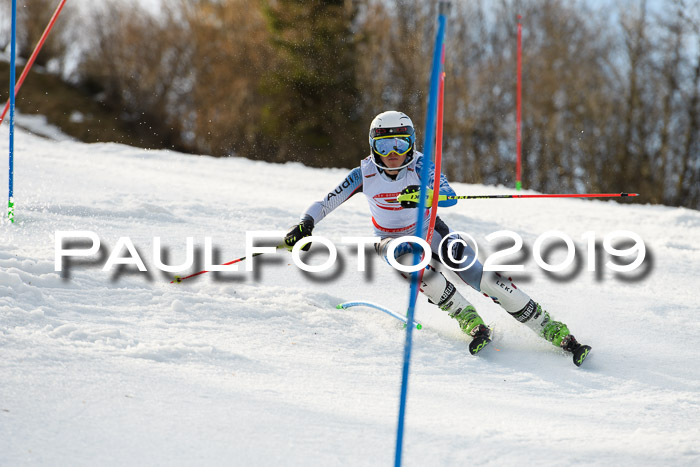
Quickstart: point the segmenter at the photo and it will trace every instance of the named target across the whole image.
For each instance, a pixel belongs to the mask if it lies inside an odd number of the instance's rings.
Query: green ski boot
[[[570,334],[568,328],[564,323],[556,321],[549,321],[545,326],[542,332],[542,336],[553,344],[573,354],[573,361],[576,366],[580,366],[588,356],[591,350],[591,346],[579,344],[574,336]]]
[[[447,298],[441,301],[438,306],[444,311],[448,312],[449,316],[457,320],[460,327],[464,333],[472,337],[472,340],[469,345],[469,350],[472,355],[475,355],[491,342],[490,337],[490,329],[486,326],[474,307],[456,290],[452,284],[448,284],[452,289]]]
[[[548,320],[542,330],[541,335],[546,340],[551,342],[554,346],[560,347],[563,340],[566,336],[570,335],[568,328],[564,323],[558,321]]]
[[[490,329],[484,324],[483,320],[478,314],[473,306],[470,305],[454,313],[450,313],[450,316],[456,319],[464,332],[472,337],[469,347],[470,354],[475,355],[491,342],[490,335]]]
[[[462,309],[459,309],[455,312],[449,312],[450,317],[456,319],[460,327],[465,334],[471,335],[472,330],[479,325],[484,323],[482,319],[478,314],[476,310],[473,306],[469,305]]]
[[[586,345],[579,344],[564,323],[552,320],[548,312],[542,309],[541,305],[537,304],[534,300],[530,300],[520,311],[510,313],[516,320],[525,325],[537,333],[543,338],[555,345],[573,354],[573,360],[575,365],[580,366],[589,354],[591,347]]]

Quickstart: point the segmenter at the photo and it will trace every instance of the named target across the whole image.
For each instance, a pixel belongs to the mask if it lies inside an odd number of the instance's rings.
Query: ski
[[[472,340],[469,344],[469,351],[471,355],[476,355],[488,345],[492,341],[493,335],[493,329],[486,326],[482,326],[486,329],[483,329],[474,336]]]
[[[485,347],[491,342],[490,338],[486,336],[477,336],[470,342],[469,347],[469,351],[471,355],[477,355]]]
[[[562,340],[560,345],[565,351],[573,354],[573,363],[579,368],[588,356],[591,350],[591,347],[587,345],[583,345],[578,342],[573,335],[566,335]]]
[[[587,345],[579,345],[573,352],[573,363],[579,368],[588,356],[591,350],[591,347]]]

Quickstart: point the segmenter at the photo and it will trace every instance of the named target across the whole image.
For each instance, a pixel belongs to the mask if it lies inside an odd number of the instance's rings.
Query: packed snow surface
[[[277,165],[234,158],[215,159],[108,144],[89,144],[16,131],[15,176],[16,224],[0,224],[0,465],[265,465],[389,465],[393,463],[405,336],[401,322],[372,308],[335,309],[344,300],[369,300],[405,314],[409,288],[368,246],[367,271],[359,273],[356,247],[341,244],[342,236],[373,236],[365,196],[355,196],[319,224],[314,232],[337,244],[339,261],[325,273],[303,273],[284,250],[255,258],[255,271],[212,273],[176,285],[154,265],[154,238],[159,236],[166,265],[185,262],[187,237],[194,237],[196,264],[182,275],[201,270],[205,237],[212,237],[215,261],[225,262],[245,255],[246,231],[286,231],[312,201],[322,198],[345,177],[346,169],[310,169],[295,163]],[[487,234],[508,229],[523,237],[524,248],[500,262],[525,264],[525,272],[505,273],[594,351],[581,369],[574,366],[570,357],[539,338],[488,299],[462,283],[458,286],[496,330],[494,342],[476,358],[467,354],[468,339],[447,315],[419,296],[417,317],[425,327],[414,334],[403,457],[404,465],[700,465],[700,366],[696,352],[699,344],[700,212],[681,208],[573,199],[465,200],[439,214],[454,229],[473,235],[485,255],[513,244],[509,240],[487,242]],[[638,233],[647,248],[644,263],[634,272],[616,273],[604,264],[612,259],[602,248],[605,236],[620,229]],[[575,264],[561,272],[546,273],[533,261],[534,240],[551,229],[564,233],[576,243]],[[92,231],[101,239],[97,255],[65,259],[62,272],[55,271],[56,231]],[[129,258],[128,250],[115,251],[121,237],[128,237],[149,271],[128,264],[103,270],[107,258]],[[511,188],[452,184],[460,194],[513,194]],[[303,259],[318,265],[328,258],[327,249],[318,244]],[[553,265],[564,260],[567,252],[561,239],[545,258]],[[0,133],[0,147],[8,148],[7,126]],[[595,231],[594,251],[582,235]],[[589,271],[589,251],[595,252],[595,271]],[[7,177],[2,177],[0,192],[7,193]]]

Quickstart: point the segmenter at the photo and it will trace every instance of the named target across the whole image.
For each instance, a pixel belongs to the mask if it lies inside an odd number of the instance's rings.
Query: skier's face
[[[407,154],[399,155],[394,152],[387,156],[382,159],[382,160],[390,172],[392,168],[396,168],[402,166],[406,160]]]

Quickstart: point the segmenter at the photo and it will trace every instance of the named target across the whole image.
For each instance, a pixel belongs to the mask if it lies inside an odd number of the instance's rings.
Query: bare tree
[[[157,18],[135,4],[108,2],[100,9],[94,10],[85,27],[91,40],[79,70],[83,81],[94,88],[102,90],[101,99],[106,105],[121,109],[124,119],[133,123],[135,132],[158,133],[164,147],[184,148],[182,141],[183,120],[181,99],[190,89],[191,63],[192,51],[187,38],[187,29],[181,18],[179,11],[175,6],[166,7]]]
[[[29,58],[50,20],[56,8],[59,4],[59,0],[32,0],[30,1],[19,1],[17,6],[18,10],[18,57]],[[51,58],[60,59],[64,56],[67,46],[63,39],[63,30],[69,20],[63,13],[57,20],[52,30],[50,37],[45,43],[36,59],[36,64],[40,66],[46,65]]]
[[[357,75],[358,87],[363,91],[361,106],[367,129],[372,118],[382,111],[393,109],[402,111],[410,115],[419,131],[424,121],[433,43],[435,35],[435,3],[416,0],[396,0],[392,2],[382,2],[367,0],[360,4],[357,47],[358,51]]]
[[[262,137],[264,99],[260,96],[260,78],[265,71],[277,63],[268,42],[267,28],[260,8],[242,0],[200,0],[192,2],[183,1],[185,19],[189,27],[187,39],[193,46],[193,54],[189,71],[193,88],[187,97],[188,111],[184,113],[190,138],[199,151],[215,155],[236,155],[264,159],[275,151]]]

